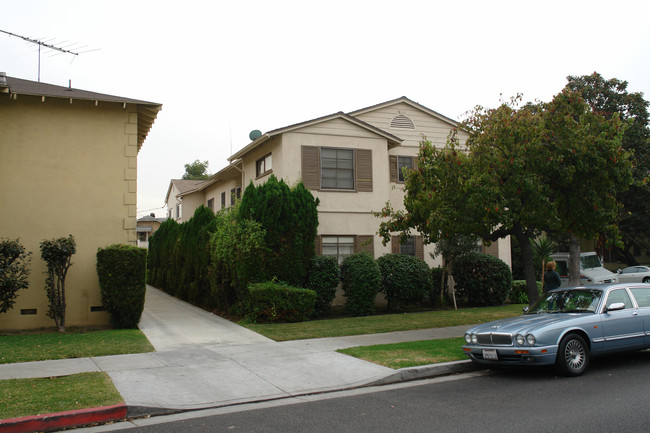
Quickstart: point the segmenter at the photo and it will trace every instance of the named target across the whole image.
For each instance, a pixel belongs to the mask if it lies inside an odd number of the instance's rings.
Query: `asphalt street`
[[[107,431],[131,433],[202,432],[311,432],[315,433],[350,432],[488,432],[650,432],[650,400],[647,393],[650,388],[650,351],[594,359],[591,369],[585,375],[575,378],[558,377],[550,368],[481,371],[416,382],[264,403],[260,406],[250,405],[139,420],[77,431],[78,433]]]

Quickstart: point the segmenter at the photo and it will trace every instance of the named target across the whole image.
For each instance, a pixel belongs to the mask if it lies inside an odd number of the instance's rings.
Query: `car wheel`
[[[559,371],[565,375],[570,376],[579,376],[586,370],[589,364],[589,349],[584,339],[579,334],[568,334],[560,342],[558,349],[556,364]]]
[[[641,281],[644,283],[650,283],[650,277],[646,277]]]

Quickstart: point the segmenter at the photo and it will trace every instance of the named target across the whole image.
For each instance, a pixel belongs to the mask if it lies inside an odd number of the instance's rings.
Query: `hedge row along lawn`
[[[358,335],[443,327],[462,325],[469,325],[487,322],[498,319],[517,316],[522,314],[523,304],[513,304],[497,307],[467,308],[456,310],[442,310],[403,314],[391,314],[311,321],[307,322],[263,324],[240,322],[240,324],[252,330],[276,341],[284,341],[304,339]]]
[[[67,333],[49,332],[38,334],[0,335],[0,364],[34,361],[87,357],[150,352],[155,350],[141,331],[136,329],[120,330],[109,330],[89,332],[84,332],[79,330],[69,329]]]
[[[432,364],[467,359],[462,350],[462,345],[466,342],[462,336],[458,338],[452,338],[436,340],[430,340],[379,345],[356,347],[338,350],[338,352],[353,356],[361,359],[395,369]]]
[[[0,419],[6,419],[41,414],[112,405],[123,402],[122,398],[106,373],[98,372],[94,373],[84,373],[61,377],[28,379],[0,380]]]

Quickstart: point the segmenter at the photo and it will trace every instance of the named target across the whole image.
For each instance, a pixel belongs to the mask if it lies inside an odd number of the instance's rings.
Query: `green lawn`
[[[338,350],[338,352],[353,356],[371,362],[395,369],[460,360],[467,359],[462,349],[462,345],[466,342],[462,336],[458,338],[452,338],[436,340],[430,340],[379,345],[356,347]]]
[[[294,323],[258,324],[241,322],[240,324],[250,329],[276,341],[280,341],[368,334],[463,325],[467,325],[481,323],[522,314],[523,305],[515,304],[497,307],[471,308],[402,314],[391,314],[322,320]]]
[[[123,401],[121,396],[114,386],[106,373],[83,373],[70,376],[47,378],[0,380],[0,419],[15,418],[25,416],[66,411],[118,404]]]
[[[134,353],[153,352],[154,348],[140,330],[112,330],[85,332],[71,330],[65,333],[51,332],[39,334],[5,335],[0,335],[0,364],[20,362],[48,360],[110,355]]]

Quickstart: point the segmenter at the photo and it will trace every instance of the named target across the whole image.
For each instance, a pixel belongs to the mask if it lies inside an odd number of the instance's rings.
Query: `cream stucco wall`
[[[54,326],[53,320],[47,317],[48,303],[44,288],[46,267],[40,256],[39,242],[72,234],[78,246],[66,282],[67,299],[66,326],[107,325],[108,313],[90,310],[102,305],[96,270],[96,254],[98,248],[117,243],[136,244],[137,107],[128,103],[125,109],[119,104],[76,100],[72,101],[19,95],[15,101],[7,95],[0,95],[0,116],[2,127],[0,138],[0,177],[2,184],[0,222],[0,237],[17,238],[32,254],[30,284],[28,289],[20,291],[14,308],[0,317],[0,329],[25,329]],[[21,314],[21,310],[36,309],[36,315]]]

